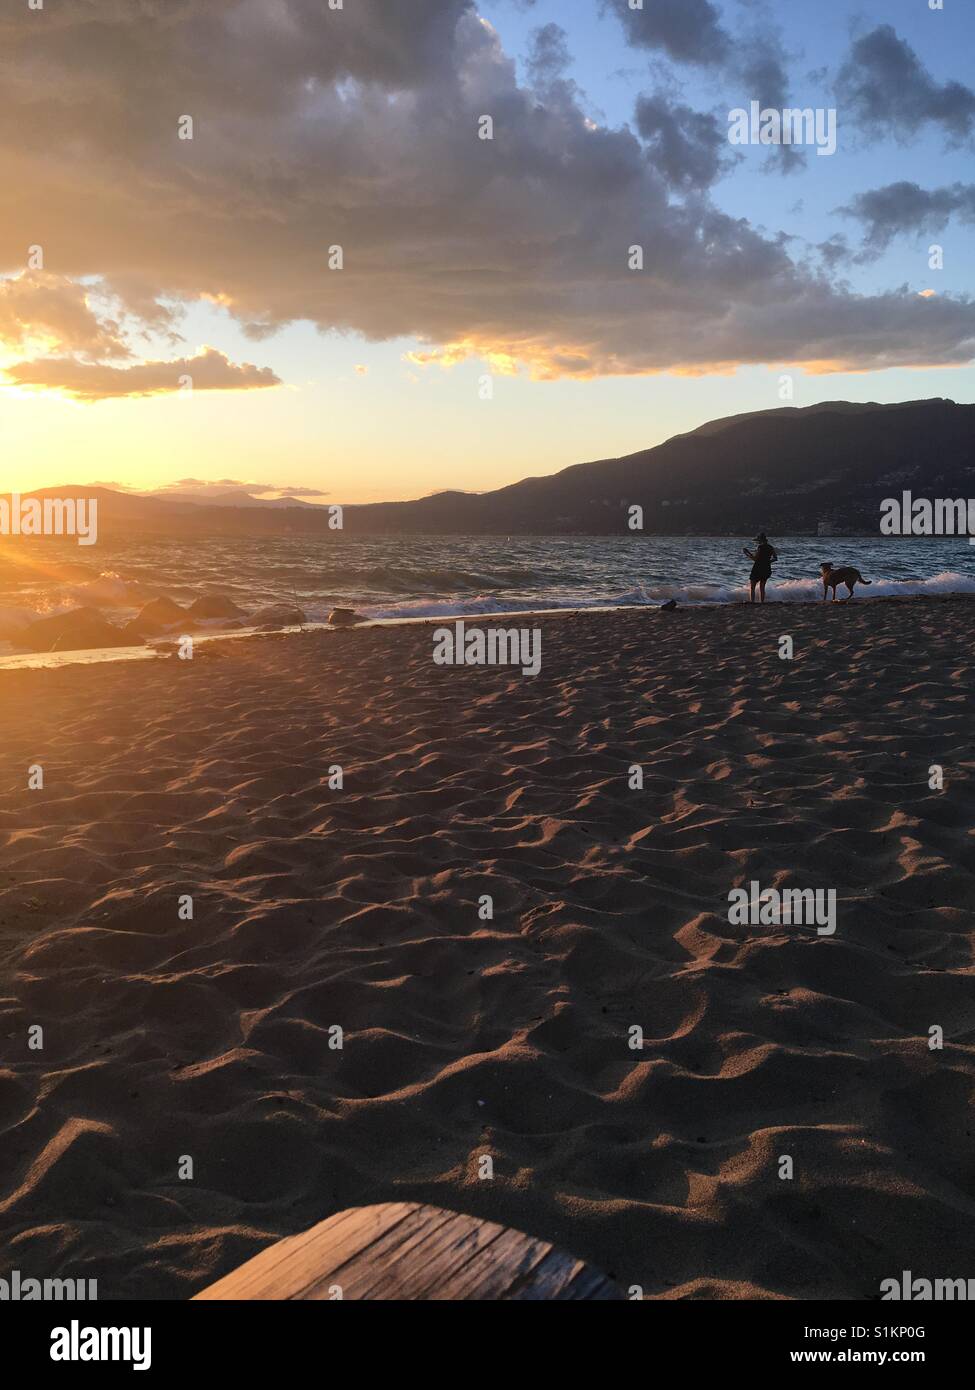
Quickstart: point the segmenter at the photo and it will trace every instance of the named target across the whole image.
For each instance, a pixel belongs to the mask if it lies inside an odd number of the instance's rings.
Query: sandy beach
[[[194,659],[0,673],[0,1134],[7,1159],[0,1199],[0,1263],[36,1277],[97,1278],[100,1298],[187,1298],[268,1244],[353,1203],[420,1199],[503,1222],[556,1242],[653,1298],[875,1298],[888,1276],[969,1276],[975,1239],[973,909],[975,905],[975,667],[971,600],[857,601],[853,604],[600,612],[541,618],[542,670],[434,665],[430,623],[200,645]],[[837,891],[837,929],[730,924],[728,891],[752,882]],[[28,791],[28,767],[40,764],[44,788]],[[781,635],[793,637],[794,660],[779,658]],[[929,787],[931,765],[943,767],[944,789]]]

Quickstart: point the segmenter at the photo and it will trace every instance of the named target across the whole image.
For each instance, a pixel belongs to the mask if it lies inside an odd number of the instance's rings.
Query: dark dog
[[[869,585],[871,581],[866,580],[856,568],[849,566],[834,568],[829,562],[823,562],[821,566],[824,592],[823,596],[824,602],[831,587],[833,592],[832,601],[836,602],[836,589],[838,584],[845,584],[848,590],[848,600],[853,597],[855,583]]]

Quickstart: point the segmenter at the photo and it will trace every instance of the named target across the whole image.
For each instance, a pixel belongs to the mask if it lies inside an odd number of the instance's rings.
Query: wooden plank
[[[386,1272],[379,1270],[380,1279],[373,1283],[373,1297],[387,1298],[392,1297],[409,1299],[415,1301],[431,1298],[434,1286],[451,1283],[461,1271],[471,1265],[481,1269],[490,1269],[485,1253],[504,1232],[505,1228],[464,1215],[454,1213],[449,1224],[439,1229],[412,1249],[405,1251],[392,1273],[395,1280],[395,1291],[389,1291]],[[427,1214],[438,1209],[425,1207],[418,1213],[425,1222],[429,1220]],[[488,1292],[477,1292],[476,1297],[492,1297]],[[518,1233],[522,1243],[530,1239]]]
[[[283,1299],[302,1298],[306,1287],[324,1277],[323,1268],[334,1260],[341,1265],[346,1249],[351,1255],[366,1247],[385,1230],[412,1215],[412,1204],[385,1204],[381,1206],[345,1209],[304,1232],[277,1242],[197,1295],[195,1299]],[[220,1291],[232,1282],[234,1286],[232,1293]]]
[[[281,1240],[196,1295],[196,1300],[333,1300],[340,1288],[342,1300],[517,1300],[522,1301],[623,1300],[623,1292],[598,1271],[543,1241],[511,1228],[431,1206],[409,1203],[389,1203],[341,1211],[301,1234]]]
[[[416,1297],[408,1291],[418,1272],[436,1255],[436,1251],[447,1246],[462,1233],[467,1218],[441,1209],[415,1206],[405,1220],[370,1244],[361,1246],[352,1257],[333,1269],[330,1280],[339,1283],[345,1299],[395,1299]]]
[[[497,1236],[483,1247],[478,1258],[445,1272],[445,1277],[438,1278],[424,1296],[439,1301],[451,1299],[499,1299],[511,1297],[510,1290],[524,1278],[529,1278],[552,1248],[548,1243],[532,1239],[519,1231],[496,1226]]]

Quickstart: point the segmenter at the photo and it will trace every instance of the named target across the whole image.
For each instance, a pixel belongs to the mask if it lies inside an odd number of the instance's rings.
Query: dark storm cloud
[[[866,132],[874,136],[890,135],[902,140],[915,135],[927,125],[940,126],[950,144],[958,145],[970,140],[975,129],[975,91],[955,80],[940,84],[928,73],[909,44],[900,38],[891,26],[884,24],[853,42],[849,58],[840,71],[837,87],[840,98],[852,116]]]
[[[0,144],[0,271],[21,273],[27,245],[44,244],[48,271],[67,283],[98,276],[103,303],[120,307],[66,336],[66,354],[116,319],[164,332],[179,307],[204,300],[224,309],[256,339],[298,320],[376,340],[419,339],[418,361],[450,363],[478,354],[503,371],[523,364],[540,377],[725,368],[744,362],[803,362],[822,369],[968,361],[975,332],[975,306],[944,297],[856,296],[794,263],[785,243],[715,209],[703,192],[718,156],[709,117],[650,97],[642,119],[651,158],[635,132],[598,126],[564,72],[564,38],[547,25],[532,49],[539,92],[519,85],[514,64],[469,0],[357,0],[336,12],[314,0],[81,0],[36,11],[6,9],[0,17],[0,70],[11,137]],[[20,365],[20,381],[72,390],[83,398],[169,389],[189,360],[116,366],[47,357]],[[726,61],[731,50],[714,5],[654,3],[641,12],[662,51],[698,62]],[[211,361],[214,386],[273,384],[257,368],[235,365]],[[193,116],[194,139],[176,138],[183,115]],[[493,118],[494,140],[476,138],[484,114]],[[633,245],[643,247],[643,271],[627,268]],[[332,245],[343,247],[344,269],[328,268]]]

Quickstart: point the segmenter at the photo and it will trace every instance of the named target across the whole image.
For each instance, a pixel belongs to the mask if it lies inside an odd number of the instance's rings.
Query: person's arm
[[[750,551],[747,547],[743,547],[744,553],[746,557],[754,561],[756,557],[755,557],[754,553]]]
[[[777,561],[779,557],[774,547],[770,547],[771,551],[771,558],[773,561]]]

